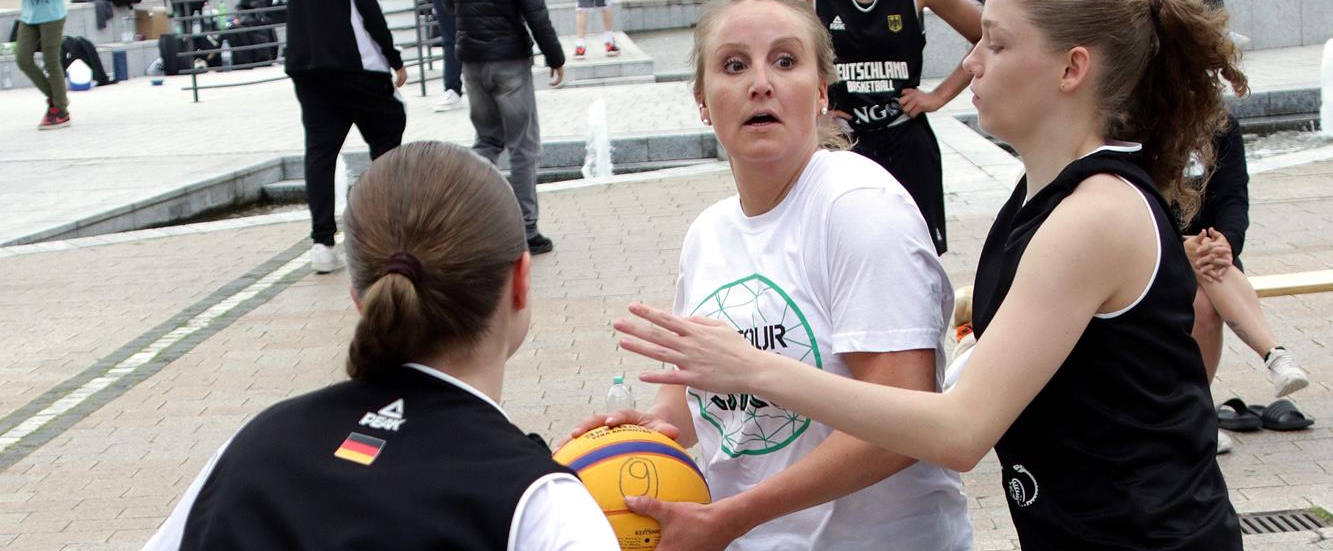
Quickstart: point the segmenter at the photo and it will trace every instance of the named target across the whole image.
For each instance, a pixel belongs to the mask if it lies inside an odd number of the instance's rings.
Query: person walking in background
[[[46,97],[47,108],[38,127],[40,131],[70,126],[66,85],[61,55],[61,47],[67,10],[63,0],[22,0],[18,24],[16,56],[18,67]],[[43,53],[43,62],[40,68],[35,61],[35,52],[39,50]]]
[[[603,40],[605,48],[606,56],[611,57],[619,56],[621,49],[615,44],[613,26],[613,16],[611,0],[577,0],[575,21],[576,25],[577,39],[574,55],[574,59],[582,59],[586,54],[585,40],[588,20],[588,12],[593,11],[600,11],[603,24]]]
[[[971,75],[960,65],[931,92],[919,91],[926,41],[922,10],[929,8],[972,44],[981,39],[980,10],[972,0],[812,0],[817,13],[831,35],[840,79],[830,87],[831,114],[845,121],[855,142],[854,150],[883,166],[909,191],[929,228],[938,255],[948,251],[944,205],[942,159],[939,145],[925,114],[937,110],[958,95],[971,81]]]
[[[439,112],[451,111],[462,106],[463,87],[461,78],[462,66],[456,55],[456,40],[457,28],[456,19],[453,13],[445,8],[443,0],[432,0],[436,18],[441,35],[441,44],[443,52],[443,81],[444,91],[440,100],[434,105],[433,110]]]
[[[533,63],[532,47],[534,38],[544,56],[551,75],[550,86],[557,86],[563,81],[565,58],[543,0],[444,0],[444,8],[454,13],[457,19],[457,55],[463,66],[463,76],[470,109],[470,115],[476,134],[473,150],[495,163],[503,151],[509,151],[510,173],[509,179],[522,211],[529,248],[534,255],[553,251],[553,242],[541,234],[538,228],[539,209],[536,188],[536,169],[541,153],[540,132],[531,70]]]
[[[400,55],[395,48],[383,14],[375,0],[352,0],[348,2],[316,3],[311,0],[289,0],[287,10],[287,46],[285,68],[293,83],[301,108],[305,137],[305,169],[306,191],[312,219],[311,266],[316,273],[329,273],[345,265],[341,254],[335,247],[336,234],[334,176],[337,157],[351,127],[355,125],[369,146],[372,160],[400,145],[406,122],[404,106],[395,88],[403,85],[408,78]]]

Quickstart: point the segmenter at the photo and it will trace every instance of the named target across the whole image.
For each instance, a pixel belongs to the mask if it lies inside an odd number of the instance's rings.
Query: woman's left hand
[[[933,92],[924,92],[913,88],[903,89],[899,102],[900,106],[907,115],[914,118],[923,113],[934,112],[941,108],[945,102]]]
[[[638,303],[632,303],[628,308],[631,314],[651,323],[647,326],[622,319],[615,320],[613,326],[616,330],[629,336],[619,342],[622,348],[654,360],[675,365],[678,369],[640,373],[640,380],[651,383],[681,385],[719,393],[751,391],[750,383],[758,369],[757,364],[764,353],[758,350],[732,327],[720,321],[701,317],[682,317]]]
[[[661,537],[656,551],[722,551],[735,539],[747,532],[748,528],[733,526],[732,519],[716,510],[717,504],[701,504],[690,502],[667,502],[640,496],[626,497],[626,503],[633,512],[651,517],[658,521],[661,527]]]

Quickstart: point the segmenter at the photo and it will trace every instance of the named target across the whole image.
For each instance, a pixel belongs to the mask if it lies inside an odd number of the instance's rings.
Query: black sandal
[[[1289,431],[1306,429],[1314,424],[1314,419],[1306,417],[1289,399],[1278,399],[1267,407],[1259,406],[1252,406],[1251,410],[1260,415],[1263,428],[1278,431]]]
[[[1246,405],[1242,399],[1236,397],[1228,400],[1216,407],[1218,428],[1234,431],[1252,431],[1257,430],[1263,426],[1263,421],[1260,415],[1251,407]]]

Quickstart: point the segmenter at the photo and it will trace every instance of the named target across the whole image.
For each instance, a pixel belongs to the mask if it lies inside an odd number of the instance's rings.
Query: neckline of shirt
[[[496,408],[504,417],[512,423],[512,421],[506,412],[491,398],[474,387],[459,379],[441,371],[421,364],[409,362],[402,365],[416,370],[450,384],[470,393]]]
[[[797,179],[778,205],[766,212],[753,216],[746,215],[740,203],[740,197],[738,193],[734,198],[734,206],[735,212],[744,229],[750,231],[760,231],[766,228],[775,221],[781,219],[787,209],[796,201],[795,197],[801,192],[819,160],[830,153],[827,149],[817,149],[808,160]]]
[[[1107,143],[1079,157],[1078,160],[1091,156],[1099,152],[1106,151],[1125,153],[1134,153],[1142,150],[1142,143],[1116,140],[1107,140]],[[1029,194],[1024,197],[1021,207],[1025,207],[1035,194]],[[1026,171],[1021,177],[1026,183]]]
[[[1108,140],[1107,143],[1079,157],[1081,159],[1102,151],[1108,151],[1126,153],[1132,153],[1142,150],[1142,144],[1137,142],[1122,141],[1116,140]]]

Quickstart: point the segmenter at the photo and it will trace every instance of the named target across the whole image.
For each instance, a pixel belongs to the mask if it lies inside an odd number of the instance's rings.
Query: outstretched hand
[[[622,348],[654,360],[675,365],[679,369],[640,373],[640,380],[650,383],[680,385],[720,393],[750,391],[761,353],[731,327],[721,321],[700,317],[682,317],[638,303],[631,303],[628,308],[631,314],[650,323],[646,325],[623,319],[614,320],[613,328],[629,336],[619,341]]]

